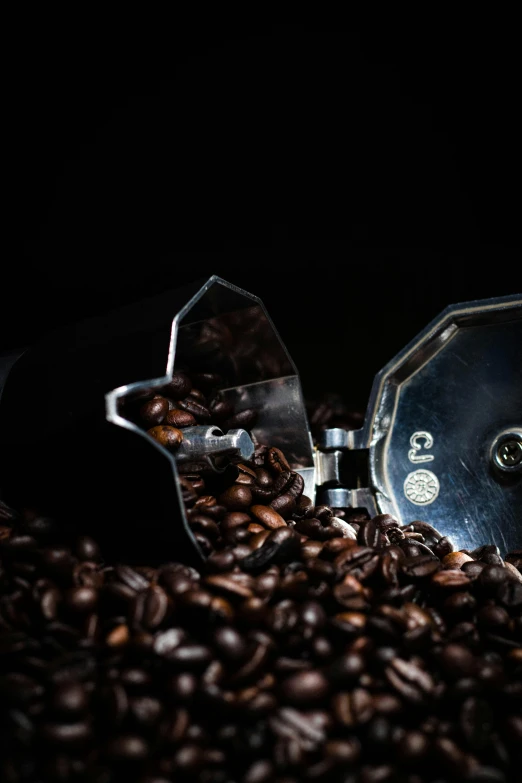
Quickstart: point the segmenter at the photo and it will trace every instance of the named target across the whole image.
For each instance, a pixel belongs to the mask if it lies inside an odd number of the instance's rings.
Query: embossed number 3
[[[415,464],[428,462],[433,460],[435,456],[428,454],[419,454],[418,452],[423,448],[427,450],[433,446],[433,436],[428,432],[424,431],[414,432],[410,439],[410,443],[413,448],[409,450],[408,455],[410,461]],[[420,441],[424,441],[424,444]]]

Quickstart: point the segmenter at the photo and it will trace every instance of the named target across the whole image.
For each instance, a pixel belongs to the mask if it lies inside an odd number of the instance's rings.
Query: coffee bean
[[[177,408],[168,411],[164,419],[164,423],[175,428],[181,428],[195,426],[196,424],[196,419],[190,412]]]
[[[479,625],[488,630],[495,630],[501,628],[509,623],[510,618],[508,612],[503,607],[497,606],[485,606],[480,609],[477,614],[477,618]]]
[[[337,721],[343,726],[350,727],[354,727],[363,725],[369,722],[373,716],[374,712],[373,700],[369,692],[362,688],[356,688],[350,692],[340,692],[335,695],[332,700],[332,709]]]
[[[147,755],[149,751],[148,744],[142,737],[133,735],[122,735],[111,740],[108,745],[107,750],[108,755],[112,760],[117,761],[135,762],[144,759]]]
[[[158,627],[163,621],[166,615],[168,606],[168,599],[166,593],[160,586],[156,585],[149,588],[147,592],[143,594],[144,596],[143,621],[146,627],[150,629]]]
[[[380,548],[381,542],[381,530],[378,524],[373,520],[369,520],[362,523],[357,534],[357,540],[360,545],[366,547]]]
[[[244,570],[251,573],[257,573],[273,564],[287,561],[293,553],[297,553],[299,545],[299,539],[294,531],[285,526],[258,535],[264,536],[259,547],[241,561],[241,565]]]
[[[65,601],[68,607],[75,613],[86,613],[92,611],[96,606],[98,599],[98,595],[95,589],[88,587],[77,587],[69,589],[65,596]]]
[[[460,727],[471,749],[477,751],[487,746],[491,739],[491,735],[494,728],[493,715],[487,701],[472,696],[464,701],[461,708],[460,715]]]
[[[148,430],[147,433],[162,446],[172,451],[178,448],[183,439],[183,435],[182,431],[174,427],[166,425],[158,425],[160,426],[155,426]]]
[[[109,647],[119,648],[125,646],[129,642],[130,638],[130,634],[128,626],[125,624],[119,624],[108,634],[106,638],[106,642]]]
[[[411,702],[418,703],[423,701],[434,692],[435,684],[430,674],[411,662],[398,658],[394,658],[385,670],[385,675],[390,683],[404,699]]]
[[[452,677],[469,676],[473,676],[477,667],[476,660],[473,654],[468,648],[458,644],[448,644],[441,650],[441,663],[448,675]]]
[[[235,628],[225,626],[217,630],[214,635],[214,641],[220,653],[226,660],[235,661],[241,660],[245,656],[247,648],[246,642],[239,632]]]
[[[74,716],[85,711],[88,705],[88,699],[86,691],[83,685],[77,682],[70,682],[60,685],[53,694],[51,705],[55,712],[64,716]]]
[[[13,768],[6,779],[86,779],[103,782],[114,776],[151,781],[176,778],[221,782],[328,780],[350,783],[400,779],[406,783],[457,778],[471,781],[515,779],[520,738],[522,609],[520,553],[505,556],[489,544],[473,552],[453,552],[453,544],[428,523],[416,521],[404,526],[387,514],[371,519],[361,510],[315,507],[303,494],[304,483],[281,449],[257,446],[252,460],[230,465],[220,474],[183,463],[180,483],[190,529],[208,559],[195,568],[171,562],[157,568],[136,558],[137,565],[107,563],[93,538],[75,539],[72,526],[62,527],[32,511],[6,518],[0,561],[0,669],[0,708],[3,730],[0,769]],[[202,378],[195,384],[186,372],[177,382],[178,393],[148,391],[128,409],[132,421],[139,411],[168,406],[159,426],[179,428],[207,420],[223,426],[235,416],[232,400],[215,393],[232,379]],[[212,341],[232,340],[232,320],[211,327]],[[22,747],[31,767],[16,757]]]
[[[363,657],[359,654],[355,652],[347,652],[342,657],[338,658],[332,663],[328,669],[329,676],[335,683],[343,684],[356,682],[365,670],[365,662]]]
[[[258,505],[253,505],[250,510],[254,517],[266,528],[273,529],[286,526],[286,522],[278,513],[268,506]]]
[[[508,577],[508,575],[505,569],[498,565],[487,565],[482,571],[478,579],[479,584],[484,591],[489,594],[494,594],[498,588]]]
[[[226,433],[231,429],[244,429],[248,431],[254,427],[257,421],[258,415],[256,411],[252,409],[246,409],[226,419],[223,423],[223,429]]]
[[[459,570],[453,570],[449,569],[434,573],[431,579],[432,584],[443,589],[455,590],[456,589],[466,589],[470,584],[470,579],[465,571]]]
[[[413,579],[421,579],[431,576],[440,569],[440,563],[437,558],[426,555],[421,555],[417,557],[409,557],[403,562],[401,567],[403,572],[409,577]]]
[[[140,409],[140,418],[147,427],[153,427],[162,424],[169,409],[169,405],[167,399],[160,396],[156,396],[151,400],[144,403]]]
[[[253,582],[252,578],[246,575],[237,575],[233,572],[208,576],[204,582],[217,592],[223,592],[227,597],[236,598],[248,598],[252,596],[252,592]],[[240,580],[235,576],[241,576]]]
[[[162,393],[171,399],[178,400],[188,396],[192,389],[192,383],[188,376],[184,373],[178,371],[173,373],[171,381],[162,388]]]
[[[452,552],[443,557],[442,561],[444,568],[453,569],[460,569],[466,563],[473,562],[473,558],[470,556],[462,552]]]
[[[47,722],[41,725],[40,730],[41,736],[43,741],[53,746],[70,747],[78,748],[84,745],[91,737],[92,733],[91,728],[88,723],[83,721],[75,723],[55,723]]]
[[[306,705],[322,701],[328,695],[329,687],[328,682],[322,673],[316,670],[309,670],[295,674],[288,678],[283,682],[281,687],[284,698],[291,704],[298,706]]]
[[[249,508],[252,502],[252,493],[249,487],[242,485],[234,485],[219,496],[219,502],[231,511],[243,511],[248,508]],[[251,522],[250,518],[247,522]]]
[[[283,493],[270,501],[269,506],[284,519],[288,519],[293,513],[296,507],[296,498],[289,493]]]
[[[522,586],[521,582],[507,581],[500,584],[497,590],[497,599],[502,605],[508,609],[522,609]]]
[[[211,661],[212,657],[211,650],[207,647],[203,645],[183,643],[168,653],[168,661],[181,667],[185,670],[199,670],[205,667]]]

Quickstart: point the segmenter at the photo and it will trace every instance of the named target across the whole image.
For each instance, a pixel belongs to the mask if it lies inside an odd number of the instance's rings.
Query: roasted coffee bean
[[[520,582],[506,581],[499,586],[497,590],[497,600],[507,609],[515,609],[522,610],[522,585]]]
[[[493,595],[501,584],[505,582],[508,577],[506,569],[498,565],[487,565],[482,571],[478,579],[481,588],[488,594]]]
[[[288,493],[284,493],[271,500],[269,504],[271,508],[282,516],[285,520],[290,518],[296,507],[296,500],[294,496]]]
[[[97,542],[91,537],[84,536],[77,539],[74,549],[74,554],[82,561],[99,561],[101,556],[100,548]]]
[[[381,542],[381,530],[378,524],[376,524],[373,520],[369,520],[362,523],[357,534],[357,540],[360,545],[367,547],[380,548]]]
[[[335,695],[332,700],[332,709],[337,720],[342,726],[351,727],[361,726],[369,722],[373,716],[374,712],[374,707],[372,698],[369,692],[362,688],[356,688],[350,692],[340,692]]]
[[[226,419],[223,423],[223,430],[227,432],[232,429],[240,429],[251,430],[255,425],[257,421],[258,415],[256,411],[252,409],[247,409],[236,413],[232,416]]]
[[[522,728],[518,716],[522,693],[522,578],[518,553],[505,557],[494,546],[459,552],[428,523],[416,521],[404,526],[387,514],[372,519],[360,510],[315,507],[302,493],[303,483],[281,450],[258,445],[252,460],[230,465],[223,473],[198,472],[184,465],[181,483],[188,523],[209,560],[196,568],[174,563],[159,566],[106,563],[95,539],[71,539],[72,528],[55,524],[34,512],[0,517],[5,528],[0,545],[0,710],[3,730],[0,769],[11,767],[7,780],[92,780],[97,783],[116,778],[151,782],[177,777],[218,783],[267,781],[330,780],[342,783],[401,780],[410,783],[458,778],[472,781],[515,779]],[[224,426],[236,413],[215,391],[230,379],[192,382],[188,373],[177,380],[178,394],[161,392],[169,408],[160,426],[208,421]],[[140,407],[153,408],[161,398],[153,391],[136,402],[129,418],[134,420]],[[227,327],[213,327],[211,340],[232,339]],[[186,406],[202,406],[211,416],[205,420],[189,412]],[[14,759],[22,747],[32,769]]]
[[[365,662],[363,657],[359,654],[355,652],[347,652],[341,657],[336,659],[328,668],[328,674],[334,683],[344,684],[356,682],[365,670]]]
[[[473,676],[477,669],[477,664],[474,654],[466,647],[459,644],[448,644],[441,650],[441,663],[447,673],[450,677]]]
[[[249,487],[242,485],[233,485],[219,496],[219,502],[224,506],[231,511],[243,511],[251,506],[252,502],[252,493]],[[251,522],[250,518],[247,522]]]
[[[192,389],[192,383],[189,377],[184,372],[174,372],[171,381],[162,388],[162,393],[171,399],[178,400],[188,396]]]
[[[171,451],[172,451],[178,448],[183,439],[183,435],[182,431],[174,427],[166,425],[159,425],[147,430],[148,435],[149,435],[161,445]]]
[[[196,424],[196,419],[189,411],[175,408],[169,411],[168,411],[164,418],[164,423],[175,428],[181,428],[195,426]]]
[[[241,567],[246,571],[252,573],[258,573],[263,569],[268,567],[274,564],[287,561],[294,553],[297,553],[299,546],[299,539],[294,531],[285,526],[277,528],[267,533],[266,538],[264,538],[260,547],[255,549],[254,551],[241,561]]]
[[[284,696],[290,704],[301,706],[319,702],[325,699],[328,693],[329,689],[328,681],[322,673],[316,670],[307,670],[296,674],[290,677],[283,682],[281,688]]]
[[[169,409],[168,401],[165,397],[157,396],[151,400],[144,403],[140,409],[140,417],[143,423],[148,427],[153,427],[162,424]]]
[[[436,558],[429,555],[421,555],[417,557],[409,557],[402,563],[401,568],[403,572],[409,577],[413,579],[421,579],[432,576],[437,571],[440,569],[440,561]]]
[[[207,422],[210,418],[210,412],[206,406],[191,396],[189,396],[184,399],[177,401],[178,409],[191,416],[196,421]],[[185,423],[181,426],[187,426]]]
[[[286,522],[278,513],[268,506],[258,505],[253,505],[250,510],[254,517],[266,528],[273,529],[286,526]]]
[[[53,695],[51,704],[52,708],[55,712],[64,716],[74,716],[85,711],[88,705],[88,697],[85,688],[81,683],[75,682],[70,682],[59,685]]]
[[[91,737],[92,733],[89,723],[82,721],[83,722],[63,723],[53,723],[49,722],[43,723],[40,727],[40,732],[42,740],[52,746],[57,746],[65,748],[78,748],[86,744]]]
[[[146,757],[149,751],[148,744],[143,738],[137,735],[121,735],[111,740],[108,745],[107,750],[107,754],[113,761],[120,762],[134,762],[142,760]]]
[[[447,590],[466,589],[470,584],[470,579],[465,571],[459,570],[450,570],[442,570],[433,574],[431,580],[432,584],[443,589]]]
[[[86,613],[92,611],[95,607],[98,601],[98,595],[96,590],[90,587],[77,587],[69,589],[65,595],[65,602],[72,612],[77,613]]]
[[[245,656],[247,649],[247,645],[245,640],[237,630],[231,627],[224,626],[215,631],[214,640],[219,652],[226,660],[235,661],[241,660]]]
[[[146,627],[150,629],[158,627],[163,621],[166,615],[168,606],[168,597],[162,587],[156,585],[149,588],[143,595],[144,600],[143,613],[143,622]]]
[[[421,702],[428,696],[432,695],[435,690],[435,684],[430,674],[412,662],[406,661],[400,658],[394,658],[386,669],[385,674],[389,682],[403,698],[414,703]]]

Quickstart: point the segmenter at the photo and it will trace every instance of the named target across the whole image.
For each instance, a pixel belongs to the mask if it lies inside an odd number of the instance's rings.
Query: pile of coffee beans
[[[196,463],[184,468],[182,483],[188,519],[207,560],[198,569],[170,561],[158,567],[105,561],[95,539],[71,537],[73,525],[63,528],[31,509],[16,513],[0,504],[0,779],[9,783],[41,781],[244,783],[299,783],[306,780],[339,783],[441,783],[455,780],[476,783],[515,783],[520,779],[522,736],[522,551],[503,556],[494,545],[456,553],[450,541],[424,521],[402,526],[390,515],[377,516],[314,505],[303,493],[303,483],[280,450],[259,444],[251,461],[231,465],[218,480]],[[252,426],[255,411],[235,413],[218,394],[207,392],[213,381],[178,373],[172,387],[135,403],[135,417],[148,430],[170,427],[180,435],[151,435],[175,450],[186,426],[206,422],[227,428]]]

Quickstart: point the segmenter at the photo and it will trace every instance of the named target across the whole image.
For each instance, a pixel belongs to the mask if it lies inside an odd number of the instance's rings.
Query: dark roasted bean
[[[270,507],[286,520],[292,515],[296,506],[296,499],[291,493],[283,493],[270,501]]]
[[[175,428],[182,428],[196,425],[196,418],[188,411],[176,408],[167,412],[167,413],[164,419],[164,423]]]
[[[476,671],[477,665],[476,660],[473,654],[468,648],[458,644],[448,644],[443,649],[441,653],[441,662],[448,675],[455,678],[463,676],[473,676]]]
[[[205,783],[292,783],[309,780],[355,783],[399,780],[409,783],[462,779],[474,783],[516,780],[522,728],[519,705],[522,697],[522,553],[502,554],[494,545],[460,552],[430,524],[416,520],[404,526],[388,514],[370,519],[364,511],[316,506],[302,494],[304,482],[281,450],[257,445],[252,460],[237,463],[233,456],[223,473],[211,473],[205,463],[178,466],[188,525],[208,560],[195,568],[176,563],[127,565],[103,561],[98,543],[29,510],[17,517],[0,509],[0,717],[2,724],[0,775],[8,780],[87,780],[104,783],[113,777],[151,783],[180,778]],[[176,375],[169,391],[147,390],[129,408],[129,420],[136,421],[140,410],[164,418],[142,422],[144,426],[185,427],[208,421],[219,426],[252,426],[252,411],[235,414],[233,402],[216,391],[232,382],[231,364],[250,359],[232,335],[239,314],[233,313],[222,322],[203,324],[205,348],[227,356],[222,379],[203,372],[196,383],[189,372]],[[253,320],[238,336],[253,335]],[[153,526],[142,535],[156,536]]]
[[[356,688],[350,692],[340,692],[335,695],[332,700],[332,708],[338,722],[343,726],[351,727],[360,726],[369,722],[373,716],[374,712],[374,707],[372,698],[369,692],[362,688]]]
[[[405,661],[400,658],[394,658],[386,669],[385,674],[390,683],[405,700],[417,703],[422,702],[428,696],[434,692],[435,684],[430,674],[411,662]]]
[[[307,670],[296,674],[290,677],[283,682],[281,687],[284,698],[291,704],[301,706],[322,701],[327,696],[329,689],[328,682],[322,673],[316,670]]]
[[[140,417],[143,422],[148,428],[151,427],[162,424],[169,409],[169,405],[167,399],[160,396],[156,396],[151,400],[144,403],[140,409]]]
[[[363,657],[359,654],[355,652],[347,652],[342,657],[338,658],[332,663],[328,669],[328,674],[336,684],[343,684],[356,682],[365,670],[365,662]]]
[[[111,740],[108,745],[107,752],[110,758],[115,761],[135,762],[144,759],[148,753],[148,744],[143,738],[137,735],[122,735]]]
[[[153,427],[146,432],[162,446],[172,451],[178,448],[183,439],[183,435],[182,431],[174,427],[166,425],[159,425]]]
[[[237,630],[231,627],[224,626],[216,631],[214,635],[214,641],[220,653],[226,660],[235,661],[241,660],[246,655],[247,645],[245,640]]]
[[[40,730],[41,736],[44,742],[54,746],[68,747],[80,747],[86,743],[91,737],[91,728],[88,723],[83,721],[76,723],[45,723],[41,725]]]
[[[415,579],[421,579],[433,575],[440,567],[440,563],[437,558],[426,555],[419,555],[421,556],[407,558],[401,565],[402,571],[409,577]]]
[[[90,587],[75,587],[67,591],[65,595],[65,601],[68,607],[75,613],[86,613],[92,611],[96,606],[98,599],[98,595],[96,590]]]
[[[147,592],[143,593],[144,602],[143,611],[143,621],[145,626],[150,629],[158,627],[164,621],[168,606],[168,599],[164,590],[159,586],[152,586]]]
[[[362,523],[357,534],[357,540],[360,545],[367,547],[380,548],[381,542],[381,532],[380,528],[376,522],[372,520],[369,520]]]
[[[257,412],[252,409],[245,409],[226,419],[223,423],[223,430],[226,432],[231,429],[240,429],[251,430],[256,424],[258,416]]]
[[[249,508],[252,503],[252,493],[249,487],[242,485],[233,485],[222,494],[219,499],[219,502],[231,511],[243,511],[248,508]]]
[[[182,372],[174,372],[171,381],[162,388],[162,393],[169,398],[176,400],[182,399],[190,394],[192,387],[192,382],[186,374]]]
[[[266,528],[273,529],[286,526],[286,522],[278,513],[268,506],[258,505],[253,505],[250,510],[254,517]]]

